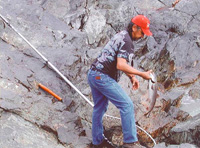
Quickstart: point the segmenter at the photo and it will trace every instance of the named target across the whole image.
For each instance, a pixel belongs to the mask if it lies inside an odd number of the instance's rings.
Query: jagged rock
[[[185,89],[185,94],[182,99],[181,101],[182,103],[180,107],[180,109],[188,113],[189,114],[191,115],[189,116],[195,116],[200,113],[199,106],[200,98],[197,98],[198,94],[196,91],[193,91],[197,89],[197,90],[199,89],[199,85],[200,83],[199,78],[197,81],[193,83],[193,85],[190,84],[190,87],[187,89]]]
[[[96,42],[94,41],[99,42],[101,38],[100,33],[101,35],[103,31],[106,24],[106,21],[105,14],[101,14],[103,13],[98,10],[92,9],[89,10],[91,14],[90,15],[84,28],[86,32],[88,35],[88,40],[89,44],[93,44]]]
[[[189,143],[197,145],[199,148],[200,146],[199,140],[200,136],[199,128],[200,126],[200,113],[192,118],[184,122],[178,124],[174,127],[171,129],[169,139],[168,138],[169,143],[179,144],[184,143]]]

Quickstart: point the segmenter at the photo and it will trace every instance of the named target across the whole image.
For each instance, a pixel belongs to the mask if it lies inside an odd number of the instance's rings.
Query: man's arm
[[[127,63],[126,59],[122,58],[117,58],[117,69],[122,71],[128,75],[130,77],[136,75],[137,75],[147,80],[151,79],[150,74],[152,72],[151,70],[146,72],[142,72],[134,68],[127,64]]]
[[[129,74],[131,73],[124,72],[130,79],[134,77],[136,76],[133,74]]]

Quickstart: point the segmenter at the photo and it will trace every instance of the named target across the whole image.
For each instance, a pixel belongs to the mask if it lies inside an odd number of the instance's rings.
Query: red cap
[[[134,17],[134,19],[133,17],[131,21],[135,24],[141,28],[145,35],[149,36],[153,35],[152,34],[149,28],[150,22],[148,18],[143,15],[138,15]]]

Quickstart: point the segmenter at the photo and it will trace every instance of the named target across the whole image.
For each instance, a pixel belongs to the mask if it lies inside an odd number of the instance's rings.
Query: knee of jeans
[[[129,103],[130,110],[132,111],[134,108],[133,102],[131,100]]]
[[[98,116],[103,116],[107,110],[107,107],[99,109],[93,109],[93,115]]]
[[[134,102],[130,101],[126,103],[128,104],[120,109],[122,113],[128,113],[133,111],[134,109],[133,103]]]

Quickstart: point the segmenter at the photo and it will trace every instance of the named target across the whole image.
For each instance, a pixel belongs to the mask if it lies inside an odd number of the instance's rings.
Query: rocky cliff
[[[60,72],[76,86],[88,99],[92,101],[91,93],[87,81],[87,72],[91,64],[108,40],[117,32],[125,28],[132,17],[138,14],[147,15],[151,22],[151,29],[154,35],[136,42],[135,41],[134,66],[142,71],[151,69],[156,73],[158,81],[158,95],[156,105],[149,117],[144,116],[147,96],[147,86],[148,82],[138,78],[140,81],[140,89],[132,92],[130,83],[125,74],[119,82],[131,97],[135,105],[137,125],[141,127],[151,134],[158,144],[154,146],[151,139],[142,131],[138,129],[138,135],[141,143],[147,147],[196,147],[200,147],[199,138],[200,140],[199,121],[200,111],[199,107],[200,101],[200,61],[200,13],[199,11],[200,5],[198,0],[171,0],[167,1],[161,0],[152,1],[148,0],[103,0],[99,1],[91,0],[8,0],[6,1],[0,0],[0,13],[36,48],[54,65],[58,68]],[[36,148],[83,148],[90,147],[91,139],[91,119],[92,107],[68,84],[42,60],[24,40],[5,23],[0,19],[0,124],[0,148],[6,148],[10,147],[19,148]],[[104,118],[105,129],[109,139],[114,143],[119,145],[122,144],[122,135],[120,125],[120,121],[116,119]],[[36,83],[42,83],[63,98],[63,102],[58,101],[53,97],[38,87]],[[111,103],[108,110],[108,114],[114,116],[119,117],[119,112]]]

